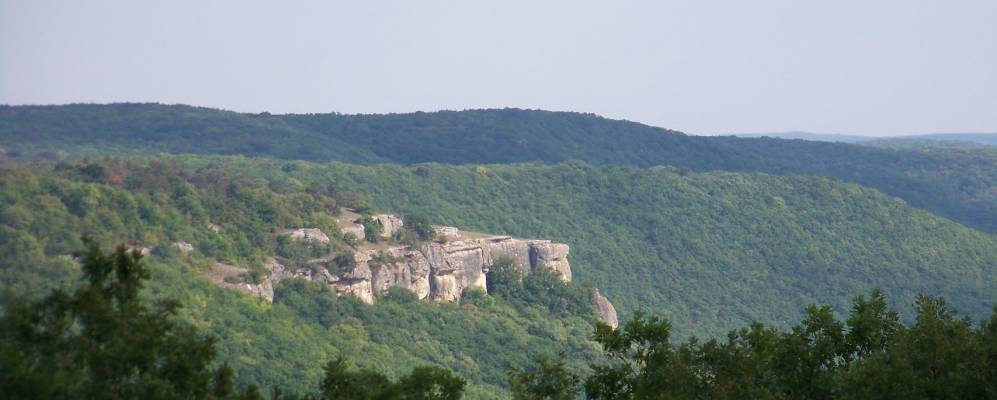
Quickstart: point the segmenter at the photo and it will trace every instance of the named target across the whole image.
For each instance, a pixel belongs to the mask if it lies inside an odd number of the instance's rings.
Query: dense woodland
[[[977,327],[961,317],[943,299],[920,295],[915,303],[916,321],[906,327],[890,307],[877,289],[868,297],[856,296],[847,320],[838,320],[829,306],[808,306],[803,320],[784,332],[758,323],[730,332],[726,339],[672,341],[670,321],[638,311],[619,330],[599,323],[593,335],[607,357],[591,365],[592,372],[584,379],[566,366],[564,352],[556,357],[541,353],[533,356],[536,363],[523,369],[511,367],[506,370],[512,399],[575,399],[583,391],[587,399],[780,399],[785,398],[852,399],[885,398],[924,399],[980,399],[997,397],[997,309]],[[143,265],[141,255],[122,246],[110,255],[91,242],[86,252],[79,253],[85,283],[72,293],[58,290],[36,302],[19,296],[5,297],[0,322],[0,379],[7,399],[55,399],[84,397],[94,399],[264,399],[256,383],[236,389],[228,364],[214,365],[215,339],[173,319],[179,304],[165,299],[149,307],[138,296],[150,274]],[[326,363],[318,388],[302,395],[271,387],[270,400],[346,399],[422,399],[461,400],[467,381],[444,368],[422,365],[394,381],[376,370],[352,368],[341,354]]]
[[[592,115],[509,109],[388,115],[249,115],[181,105],[0,106],[0,385],[11,398],[430,399],[487,398],[545,399],[764,398],[996,398],[997,370],[997,149],[913,145],[904,149],[773,139],[704,138]],[[312,282],[290,278],[277,285],[274,303],[214,285],[207,277],[216,261],[241,268],[248,284],[266,277],[265,259],[275,255],[302,265],[319,253],[350,254],[355,238],[343,237],[334,219],[346,208],[404,215],[415,240],[429,240],[431,222],[465,230],[546,239],[569,244],[574,281],[566,284],[544,268],[521,277],[505,259],[490,267],[488,292],[470,290],[456,303],[424,303],[404,289],[391,289],[370,305]],[[615,304],[624,322],[618,331],[598,324],[587,291],[595,286]],[[301,227],[319,228],[333,239],[319,250],[290,240],[280,232]],[[150,254],[139,258],[125,250],[145,248]],[[335,259],[324,268],[350,268]],[[181,251],[176,242],[190,243],[194,251]],[[376,233],[376,221],[360,218]]]
[[[728,173],[690,173],[668,168],[596,166],[575,162],[552,166],[528,164],[520,165],[454,166],[438,164],[410,166],[291,163],[237,158],[216,159],[195,157],[175,160],[200,174],[221,170],[264,179],[280,192],[330,186],[344,193],[362,193],[378,208],[427,214],[435,221],[473,230],[552,239],[571,245],[571,260],[576,279],[600,288],[625,313],[640,306],[662,312],[675,320],[677,335],[719,335],[734,327],[758,320],[785,325],[800,319],[800,305],[809,303],[834,304],[839,312],[847,310],[849,295],[881,287],[909,319],[911,315],[909,306],[920,292],[943,295],[961,310],[978,319],[988,314],[997,288],[997,241],[993,235],[982,233],[913,208],[898,200],[861,186],[820,178]]]
[[[698,137],[626,121],[615,121],[587,114],[512,109],[378,115],[311,114],[307,115],[242,114],[203,108],[149,104],[118,104],[114,105],[0,106],[0,142],[9,155],[24,158],[44,157],[49,159],[116,154],[194,153],[255,156],[297,160],[411,164],[431,162],[458,164],[583,161],[600,165],[669,166],[697,171],[721,170],[789,175],[820,175],[855,182],[901,198],[910,204],[979,229],[997,232],[997,150],[990,148],[935,148],[895,149],[845,144],[766,138]]]
[[[216,260],[259,271],[264,257],[280,252],[279,231],[290,227],[317,226],[337,237],[333,215],[350,196],[333,197],[319,193],[273,191],[265,181],[216,173],[188,173],[171,163],[152,162],[147,165],[111,162],[104,163],[4,169],[0,181],[3,209],[0,242],[0,281],[6,291],[18,294],[44,293],[47,289],[72,287],[80,276],[71,255],[83,246],[80,237],[87,236],[100,243],[123,243],[132,247],[153,246],[157,248],[145,260],[151,273],[149,300],[172,298],[185,305],[178,317],[222,339],[217,344],[218,358],[232,366],[238,383],[280,387],[300,393],[319,378],[324,361],[336,354],[350,357],[359,365],[396,377],[417,366],[429,364],[447,367],[469,380],[468,392],[477,398],[494,396],[495,388],[505,386],[505,366],[527,364],[530,354],[551,350],[573,353],[572,368],[579,371],[599,354],[589,335],[595,320],[583,287],[562,285],[553,275],[527,275],[523,287],[510,295],[478,296],[471,292],[460,304],[425,304],[404,290],[392,291],[372,307],[350,297],[338,297],[323,285],[291,280],[278,286],[275,305],[211,284],[203,275]],[[197,250],[186,256],[170,245],[177,240],[192,243]],[[332,247],[348,246],[337,239]],[[222,228],[216,233],[209,224],[216,224]]]

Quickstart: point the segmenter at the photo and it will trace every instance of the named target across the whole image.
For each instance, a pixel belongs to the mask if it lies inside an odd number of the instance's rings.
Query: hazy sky
[[[997,132],[997,0],[725,1],[356,1],[88,1],[0,0],[0,104],[145,101],[193,104],[241,111],[377,113],[448,109],[514,107],[591,112],[696,133],[785,131],[790,130],[870,134],[982,131]]]

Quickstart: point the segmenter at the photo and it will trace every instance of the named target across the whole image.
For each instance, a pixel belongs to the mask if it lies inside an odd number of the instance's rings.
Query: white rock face
[[[567,244],[547,243],[533,243],[531,247],[531,264],[535,266],[541,263],[559,273],[562,280],[566,282],[571,281],[571,270],[567,258],[570,249]]]
[[[617,313],[614,306],[609,301],[606,297],[602,296],[596,288],[590,289],[590,299],[594,308],[596,309],[600,321],[608,325],[614,329],[617,329],[619,324]]]
[[[530,240],[518,239],[507,236],[494,236],[484,238],[453,241],[444,243],[425,243],[418,249],[403,247],[392,247],[385,250],[367,250],[356,253],[357,268],[327,282],[338,293],[355,295],[366,302],[371,302],[394,286],[405,288],[415,293],[419,299],[427,299],[437,301],[457,301],[468,288],[478,288],[487,291],[487,268],[500,257],[508,257],[512,259],[521,273],[525,274],[541,264],[558,272],[563,280],[568,281],[571,277],[570,265],[567,260],[568,246],[544,240]]]
[[[319,229],[315,228],[300,228],[302,229],[291,230],[285,233],[293,239],[298,240],[313,241],[325,244],[331,243],[329,237]]]
[[[461,236],[458,228],[449,226],[442,226],[434,225],[433,228],[438,238],[445,238],[448,240],[459,240]]]
[[[402,219],[390,214],[380,214],[373,217],[380,223],[383,228],[383,231],[381,235],[382,238],[391,238],[399,230],[403,227],[403,221]]]
[[[369,304],[393,286],[411,290],[420,299],[448,302],[457,301],[468,288],[478,288],[487,291],[487,269],[500,257],[510,257],[520,273],[525,274],[542,265],[557,272],[562,280],[568,283],[572,278],[571,268],[567,258],[570,250],[568,245],[545,240],[521,239],[500,235],[460,240],[460,231],[455,227],[434,226],[438,235],[448,239],[445,243],[429,242],[414,248],[403,246],[360,249],[354,254],[356,266],[353,270],[333,275],[324,268],[305,268],[293,271],[271,257],[265,264],[271,275],[258,284],[233,284],[213,277],[221,286],[242,290],[272,302],[274,286],[283,279],[298,278],[325,283],[337,294],[354,296]],[[615,328],[618,324],[616,310],[606,298],[593,288],[590,298],[602,321]],[[326,244],[331,241],[322,231],[314,228],[304,228],[284,232],[297,240],[312,240]],[[385,236],[390,237],[404,225],[401,219],[389,214],[375,216],[385,229]],[[339,223],[343,233],[351,233],[360,238],[364,237],[364,227],[341,218]],[[315,262],[329,262],[325,258]]]
[[[173,246],[177,248],[179,251],[185,254],[188,254],[194,251],[194,246],[191,244],[186,242],[180,241],[178,242],[173,243]]]

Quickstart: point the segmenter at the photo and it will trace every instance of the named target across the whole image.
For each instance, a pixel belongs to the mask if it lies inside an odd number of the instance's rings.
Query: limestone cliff
[[[443,243],[431,242],[420,245],[416,248],[401,246],[373,249],[362,249],[354,253],[356,267],[349,271],[334,276],[325,271],[319,276],[309,269],[299,273],[285,273],[286,267],[273,259],[265,265],[271,270],[271,283],[290,277],[300,277],[325,283],[338,293],[353,295],[367,303],[373,303],[375,297],[395,286],[411,290],[418,298],[439,301],[457,301],[467,288],[487,289],[487,269],[498,257],[510,257],[524,274],[541,265],[546,265],[558,272],[563,280],[570,281],[570,266],[566,259],[569,249],[567,245],[552,243],[548,240],[519,239],[508,236],[488,236],[480,238],[451,241]]]
[[[338,294],[354,296],[369,305],[393,286],[410,290],[420,299],[449,302],[458,301],[467,289],[476,288],[487,291],[487,275],[489,266],[502,256],[511,259],[520,273],[525,275],[535,268],[544,266],[553,270],[567,283],[572,277],[570,265],[567,258],[570,250],[568,245],[537,239],[522,239],[509,236],[461,232],[455,227],[433,226],[440,240],[410,245],[391,245],[391,240],[377,244],[362,242],[357,244],[354,253],[355,265],[352,269],[334,274],[324,267],[310,268],[289,268],[277,258],[270,257],[264,264],[270,275],[256,283],[245,283],[245,270],[218,263],[208,276],[221,286],[244,291],[273,303],[275,285],[283,279],[298,278],[320,282],[327,285]],[[616,311],[606,298],[593,289],[591,296],[592,303],[601,320],[614,328],[617,324]],[[316,228],[300,228],[282,232],[297,240],[329,243],[328,235]],[[388,213],[374,216],[384,228],[386,240],[403,227],[403,220]],[[356,215],[344,215],[339,220],[341,231],[362,237],[363,226],[354,223]],[[311,261],[317,263],[328,263],[330,259],[324,258]]]

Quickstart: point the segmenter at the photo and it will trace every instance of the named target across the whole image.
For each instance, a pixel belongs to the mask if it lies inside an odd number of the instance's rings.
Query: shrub
[[[335,275],[338,274],[352,271],[357,265],[355,255],[351,252],[343,252],[336,255],[333,259],[331,264],[327,264],[327,268],[329,272]]]
[[[396,286],[390,286],[382,297],[392,302],[404,304],[414,303],[419,300],[416,293],[408,289]]]
[[[487,288],[489,294],[510,298],[521,298],[524,293],[522,279],[514,260],[506,256],[502,256],[497,258],[489,268],[487,275]]]
[[[365,227],[365,240],[371,243],[378,243],[384,231],[383,227],[377,219],[370,215],[363,215],[357,222],[361,224]]]
[[[431,224],[429,218],[424,215],[418,214],[410,214],[404,217],[404,227],[414,232],[419,238],[419,239],[424,241],[431,240],[435,237],[435,231]]]

